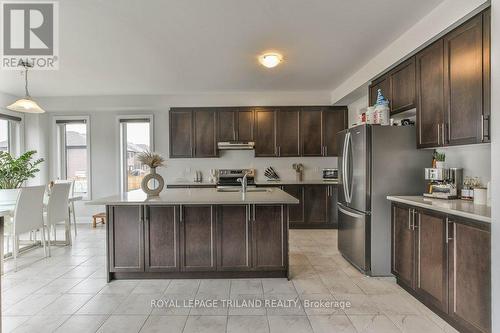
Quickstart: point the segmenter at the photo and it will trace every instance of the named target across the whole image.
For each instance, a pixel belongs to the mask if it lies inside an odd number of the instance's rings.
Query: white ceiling
[[[218,92],[299,91],[330,91],[438,4],[441,0],[175,0],[84,0],[60,0],[60,69],[56,71],[36,71],[30,75],[30,91],[33,96],[59,96],[194,93]],[[0,76],[0,91],[18,95],[23,94],[23,83],[19,71],[1,71]],[[257,64],[257,55],[266,50],[275,50],[284,53],[285,62],[271,71]]]

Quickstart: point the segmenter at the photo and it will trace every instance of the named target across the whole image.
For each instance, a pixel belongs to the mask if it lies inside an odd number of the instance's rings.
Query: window
[[[76,119],[66,120],[56,119],[57,133],[57,138],[59,161],[59,166],[58,177],[61,179],[74,180],[74,195],[82,195],[85,199],[90,199],[89,152],[88,119]]]
[[[10,145],[9,141],[9,124],[8,120],[0,119],[0,151],[9,152]]]
[[[137,160],[137,155],[142,152],[153,149],[152,130],[151,132],[152,117],[123,117],[119,119],[120,125],[120,145],[121,149],[120,153],[121,159],[121,191],[126,192],[138,189],[140,188],[142,179],[148,172],[148,167]]]
[[[20,126],[22,119],[18,117],[5,114],[0,114],[0,151],[8,152],[14,155],[18,155],[20,152]]]

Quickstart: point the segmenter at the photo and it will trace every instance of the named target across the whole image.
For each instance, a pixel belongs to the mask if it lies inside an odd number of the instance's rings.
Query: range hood
[[[221,142],[218,142],[217,145],[219,150],[253,150],[255,146],[255,142],[251,141],[225,141]]]

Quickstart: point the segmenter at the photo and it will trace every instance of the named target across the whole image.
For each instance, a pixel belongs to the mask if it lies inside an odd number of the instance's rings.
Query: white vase
[[[0,202],[8,203],[12,203],[14,204],[17,200],[20,190],[21,189],[0,189]]]
[[[446,163],[443,161],[436,161],[436,168],[439,169],[445,169],[446,167]]]
[[[156,168],[150,168],[150,173],[143,178],[141,182],[141,186],[142,190],[146,193],[148,198],[153,197],[159,196],[160,192],[163,190],[164,184],[164,180],[162,176],[157,173],[156,172]],[[151,188],[149,187],[149,183],[152,179],[156,183],[157,187],[155,188]]]

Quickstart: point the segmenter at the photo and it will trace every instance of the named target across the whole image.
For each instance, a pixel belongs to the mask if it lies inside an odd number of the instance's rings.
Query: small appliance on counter
[[[425,168],[425,179],[428,183],[427,188],[427,193],[422,194],[426,197],[445,199],[458,199],[461,190],[463,174],[463,169],[459,168]]]
[[[338,168],[324,168],[322,171],[322,179],[325,180],[338,180]]]

